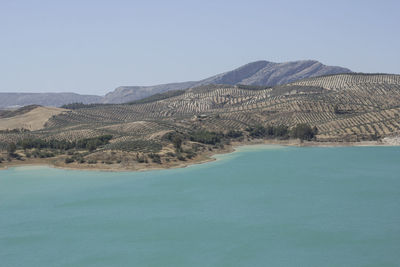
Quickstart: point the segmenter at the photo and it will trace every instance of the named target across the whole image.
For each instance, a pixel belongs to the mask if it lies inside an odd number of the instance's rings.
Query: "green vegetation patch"
[[[303,123],[297,125],[291,129],[290,133],[291,137],[296,138],[298,138],[302,140],[306,140],[310,141],[310,140],[314,139],[315,135],[318,133],[318,129],[315,127],[311,128],[311,126],[307,124]]]
[[[287,126],[283,125],[274,126],[270,125],[266,127],[265,127],[261,125],[256,125],[258,126],[251,126],[246,129],[246,131],[248,131],[250,136],[254,138],[275,138],[288,139],[289,137],[289,131]]]
[[[158,93],[148,97],[138,100],[133,101],[128,103],[128,104],[132,105],[137,104],[142,104],[154,102],[173,97],[181,95],[185,93],[185,90],[172,90],[162,93]]]
[[[263,90],[273,88],[269,86],[250,85],[238,84],[237,83],[237,87],[240,89],[247,90]]]
[[[288,126],[283,125],[273,126],[270,125],[265,127],[261,125],[253,126],[246,129],[250,136],[254,138],[281,138],[279,139],[297,138],[303,140],[307,140],[309,141],[315,138],[318,133],[317,127],[312,127],[306,123],[298,124],[289,130]]]
[[[99,147],[106,145],[112,139],[112,135],[104,135],[92,138],[87,138],[71,142],[72,141],[61,140],[57,140],[53,139],[48,141],[46,140],[35,138],[27,138],[20,141],[16,144],[18,148],[27,149],[34,149],[32,148],[41,149],[45,148],[54,149],[64,150],[77,149],[86,149],[90,151],[94,151]]]
[[[110,144],[105,147],[106,149],[115,150],[125,151],[146,152],[151,152],[155,153],[159,152],[162,148],[162,144],[158,142],[146,140],[134,140],[130,141],[127,141],[117,142]]]
[[[99,147],[108,144],[111,139],[112,139],[112,135],[103,135],[98,137],[92,138],[88,138],[76,141],[76,148],[80,148],[90,150],[88,151],[93,151],[97,149]]]
[[[113,105],[111,104],[98,104],[100,103],[92,104],[86,104],[79,102],[80,103],[76,102],[78,103],[72,103],[61,106],[61,108],[74,110],[78,109],[91,108],[99,107]]]
[[[201,131],[198,131],[190,133],[190,137],[189,137],[191,141],[207,144],[215,145],[219,143],[223,140],[224,136],[224,134],[222,133],[212,132],[204,130],[199,130]]]
[[[8,144],[9,143],[4,142],[0,142],[0,151],[3,151],[7,150]]]

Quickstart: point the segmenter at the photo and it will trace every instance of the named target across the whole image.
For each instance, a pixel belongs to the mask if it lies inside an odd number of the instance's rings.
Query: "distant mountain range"
[[[258,61],[247,64],[231,71],[223,73],[198,81],[192,81],[177,83],[173,83],[150,86],[122,86],[109,93],[104,96],[88,95],[81,95],[73,93],[0,93],[0,108],[4,108],[16,106],[22,106],[34,104],[48,106],[60,106],[71,103],[80,102],[85,104],[96,103],[123,103],[141,99],[155,94],[173,90],[180,90],[203,85],[214,84],[225,84],[234,85],[238,84],[272,86],[279,85],[292,82],[306,78],[315,77],[323,75],[345,73],[351,73],[350,69],[334,66],[327,66],[317,61],[311,60],[304,60],[281,63],[277,63],[266,61]]]
[[[58,107],[69,103],[73,103],[80,102],[88,104],[93,103],[100,103],[104,100],[102,96],[90,95],[84,95],[73,93],[0,93],[0,108],[8,108],[25,106],[30,105],[37,105]]]

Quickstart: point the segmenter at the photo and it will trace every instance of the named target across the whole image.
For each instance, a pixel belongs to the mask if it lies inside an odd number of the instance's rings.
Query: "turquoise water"
[[[242,148],[239,152],[219,157],[218,161],[182,169],[129,173],[118,173],[71,171],[40,167],[23,167],[0,171],[0,266],[400,266],[400,147],[293,148],[272,147],[266,148]]]

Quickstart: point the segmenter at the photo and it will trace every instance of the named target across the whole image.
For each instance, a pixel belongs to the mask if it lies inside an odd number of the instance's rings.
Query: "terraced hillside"
[[[112,141],[103,148],[107,150],[121,150],[147,152],[156,152],[168,145],[165,137],[170,133],[178,133],[183,135],[203,130],[214,132],[242,131],[244,138],[252,138],[246,134],[246,129],[257,126],[282,125],[292,128],[302,122],[318,129],[317,141],[348,141],[375,140],[388,136],[400,134],[400,75],[372,74],[340,74],[306,79],[285,85],[273,87],[218,85],[208,85],[159,96],[131,104],[81,106],[77,108],[52,117],[41,130],[20,132],[4,131],[0,132],[0,143],[4,147],[7,142],[13,142],[30,137],[40,138],[48,140],[78,140],[106,135],[113,135]]]
[[[157,101],[127,105],[96,105],[70,111],[54,117],[48,122],[45,129],[28,134],[70,139],[93,136],[105,133],[110,133],[125,139],[132,137],[151,139],[161,132],[176,129],[188,131],[194,128],[205,128],[211,130],[222,131],[232,129],[243,129],[248,126],[257,124],[268,125],[286,124],[290,127],[302,122],[318,127],[320,140],[351,138],[362,138],[372,135],[385,136],[399,131],[400,85],[400,75],[389,75],[341,74],[308,79],[278,87],[268,88],[245,86],[213,85],[189,89],[175,96]],[[2,140],[8,139],[2,133]]]
[[[122,86],[117,88],[113,91],[105,95],[102,103],[125,103],[131,101],[138,100],[157,93],[161,93],[173,90],[181,90],[205,85],[216,84],[224,84],[235,85],[239,84],[250,85],[275,86],[297,81],[304,78],[313,77],[330,74],[351,73],[350,69],[334,66],[327,66],[315,60],[306,60],[278,63],[262,60],[249,63],[233,70],[215,75],[211,77],[198,81],[194,81],[166,84],[151,86]]]

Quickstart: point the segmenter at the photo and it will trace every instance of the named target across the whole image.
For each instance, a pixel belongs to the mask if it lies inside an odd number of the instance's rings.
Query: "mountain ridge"
[[[203,85],[214,84],[223,84],[236,85],[236,84],[269,86],[281,85],[287,83],[306,78],[330,74],[351,73],[350,69],[334,66],[327,66],[315,60],[303,60],[278,63],[262,60],[248,63],[233,70],[218,74],[199,81],[192,81],[180,83],[173,83],[151,86],[127,86],[119,87],[105,96],[103,103],[123,103],[138,100],[156,93],[162,93],[171,90],[180,90]]]
[[[0,93],[0,108],[4,108],[17,107],[36,104],[46,106],[53,106],[58,107],[67,104],[79,102],[86,104],[98,103],[109,104],[115,104],[131,102],[145,98],[155,94],[163,93],[168,91],[188,89],[189,88],[212,84],[222,84],[235,85],[239,84],[248,85],[274,86],[292,82],[306,78],[315,77],[325,75],[343,73],[352,73],[351,69],[335,66],[327,66],[315,60],[303,60],[278,63],[262,60],[248,63],[232,70],[228,71],[197,81],[191,81],[162,84],[150,86],[120,86],[103,96],[93,95],[82,95],[74,93]]]
[[[0,108],[9,108],[20,107],[30,105],[34,105],[49,106],[58,107],[68,103],[79,102],[86,104],[96,103],[101,102],[103,98],[101,96],[91,95],[83,95],[75,93],[16,93],[9,92],[5,93],[0,93]]]

